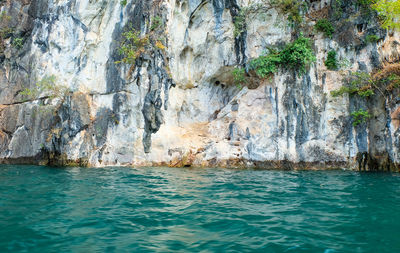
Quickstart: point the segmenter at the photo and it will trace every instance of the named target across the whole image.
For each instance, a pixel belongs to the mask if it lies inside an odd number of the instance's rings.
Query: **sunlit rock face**
[[[297,71],[281,69],[273,76],[264,80],[258,79],[245,86],[235,85],[232,70],[237,66],[248,66],[248,61],[261,55],[269,47],[279,47],[294,40],[298,28],[290,23],[286,14],[275,8],[269,7],[249,15],[244,30],[236,35],[234,21],[240,11],[257,1],[233,0],[202,1],[198,0],[128,0],[125,5],[119,0],[32,0],[0,1],[1,10],[11,16],[10,26],[14,29],[12,36],[4,40],[5,50],[0,56],[0,158],[2,162],[97,166],[120,165],[146,166],[151,165],[286,168],[343,168],[394,170],[400,161],[400,110],[395,98],[376,97],[367,101],[346,95],[342,97],[332,97],[330,92],[343,86],[343,74],[353,71],[371,71],[398,63],[400,51],[397,34],[386,33],[374,22],[367,22],[360,17],[351,19],[359,10],[349,2],[331,39],[314,30],[313,26],[320,15],[328,14],[331,10],[329,1],[310,1],[302,29],[311,39],[317,59],[304,75]],[[144,34],[151,33],[154,16],[162,20],[164,30],[158,35],[166,49],[155,48],[146,51],[138,57],[134,66],[117,63],[122,57],[118,51],[125,30],[134,29]],[[374,121],[354,127],[350,113],[361,104],[373,112]],[[41,90],[27,99],[26,91],[37,89],[35,84],[53,75],[57,78],[52,86],[62,87],[62,91]],[[329,50],[336,50],[341,67],[339,72],[328,70],[324,63]],[[364,43],[364,37],[372,31],[380,37],[377,43]],[[23,46],[19,48],[12,46],[16,37],[23,38]]]

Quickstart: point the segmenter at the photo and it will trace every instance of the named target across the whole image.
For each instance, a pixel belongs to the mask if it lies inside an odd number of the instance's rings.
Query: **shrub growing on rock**
[[[12,42],[13,47],[17,49],[21,49],[23,46],[24,42],[23,38],[18,37],[13,39],[13,44]]]
[[[380,39],[379,36],[375,35],[368,35],[365,37],[365,41],[368,43],[375,43]]]
[[[149,43],[149,37],[147,36],[141,36],[139,31],[133,30],[135,29],[130,29],[122,34],[123,38],[123,40],[120,45],[119,52],[123,57],[121,60],[116,62],[117,63],[121,63],[134,64],[138,56],[139,56],[143,53],[145,48]]]
[[[311,64],[316,61],[316,58],[311,45],[310,39],[301,36],[293,42],[286,45],[283,49],[279,51],[274,49],[268,48],[268,53],[260,56],[250,61],[250,70],[253,70],[258,78],[266,78],[271,75],[277,72],[280,67],[285,68],[301,72],[299,74],[304,74]],[[232,73],[235,84],[242,84],[246,82],[245,69],[241,68],[240,69],[236,68]]]
[[[341,95],[347,94],[352,95],[350,96],[357,95],[364,98],[371,96],[375,94],[373,90],[377,85],[377,81],[373,79],[371,75],[369,73],[363,72],[353,72],[345,79],[346,81],[346,85],[342,86],[340,89],[332,91],[331,94],[334,97],[343,96]]]
[[[51,99],[58,98],[64,98],[70,91],[68,87],[64,85],[61,85],[57,84],[57,77],[54,75],[47,76],[47,75],[44,77],[36,83],[35,87],[31,89],[27,88],[20,92],[20,94],[24,97],[26,101],[32,99],[36,99],[42,94],[47,97]]]
[[[371,4],[372,9],[373,9],[378,12],[381,22],[382,27],[386,29],[400,29],[400,1],[396,0],[366,0],[364,1],[369,1]]]
[[[315,26],[316,30],[322,32],[323,32],[326,37],[332,38],[332,36],[335,30],[332,24],[326,19],[322,19],[318,20]]]
[[[8,14],[4,11],[1,11],[0,14],[0,54],[1,56],[4,52],[5,48],[5,39],[11,37],[14,31],[12,30],[14,29],[9,26],[10,19],[11,21],[11,16],[7,15]]]
[[[250,62],[250,67],[256,72],[257,76],[261,78],[265,78],[269,75],[277,72],[278,68],[281,67],[299,71],[302,74],[306,72],[306,70],[316,59],[311,46],[310,39],[301,36],[293,42],[288,44],[280,51],[269,49],[269,53],[254,59]]]
[[[282,12],[286,14],[288,14],[288,20],[295,24],[299,24],[303,21],[303,17],[301,15],[300,10],[302,6],[306,3],[301,3],[304,1],[290,0],[273,0],[269,3],[271,3],[271,5],[278,9]]]
[[[286,66],[292,69],[300,71],[300,73],[305,73],[307,68],[314,62],[317,60],[313,52],[311,45],[310,39],[300,36],[297,40],[287,45],[281,52],[281,62],[282,66]]]
[[[353,126],[357,126],[358,125],[366,122],[371,116],[368,111],[367,111],[363,109],[359,109],[359,110],[352,112],[351,115],[353,118]]]
[[[242,84],[246,83],[245,69],[243,68],[235,68],[232,72],[233,77],[235,85],[239,88],[243,87],[242,86]]]
[[[338,68],[337,57],[336,59],[337,54],[336,51],[332,50],[328,52],[328,54],[327,58],[325,62],[326,67],[330,70],[337,70]]]
[[[281,57],[280,52],[270,49],[268,54],[264,55],[252,60],[250,64],[251,69],[254,69],[258,77],[262,78],[266,78],[267,76],[276,72],[282,61]]]
[[[152,31],[162,28],[163,24],[162,18],[160,16],[156,16],[152,19],[152,23],[150,29]]]

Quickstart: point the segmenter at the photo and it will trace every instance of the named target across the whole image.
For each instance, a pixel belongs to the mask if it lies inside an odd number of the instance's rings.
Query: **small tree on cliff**
[[[379,15],[382,23],[382,27],[386,29],[395,29],[399,30],[400,28],[400,1],[398,0],[369,0],[371,3],[371,7],[378,12]]]

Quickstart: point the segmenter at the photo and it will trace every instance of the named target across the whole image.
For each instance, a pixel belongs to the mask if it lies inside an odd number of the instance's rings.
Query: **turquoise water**
[[[338,171],[306,172],[263,171],[243,170],[154,168],[140,169],[119,168],[93,169],[76,168],[62,169],[28,166],[0,166],[0,252],[242,252],[317,252],[324,253],[347,252],[400,252],[400,176],[396,174],[379,174]]]

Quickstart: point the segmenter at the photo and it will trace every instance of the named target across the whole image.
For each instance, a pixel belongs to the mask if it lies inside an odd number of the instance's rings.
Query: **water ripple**
[[[60,169],[30,166],[0,166],[0,252],[216,252],[316,252],[325,253],[348,252],[400,252],[400,240],[398,236],[400,229],[400,176],[396,174],[385,174],[342,172],[294,172],[208,169],[182,169],[160,168],[133,169],[125,168],[89,169],[80,168]]]

